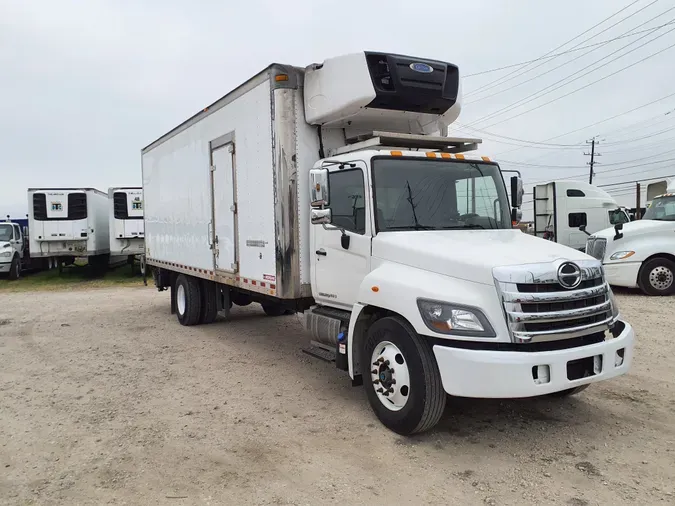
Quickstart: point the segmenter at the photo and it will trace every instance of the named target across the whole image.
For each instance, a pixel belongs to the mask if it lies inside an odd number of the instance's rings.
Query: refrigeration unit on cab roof
[[[579,251],[513,230],[522,202],[522,179],[509,178],[509,194],[499,164],[474,152],[481,140],[446,137],[446,127],[457,118],[461,105],[458,67],[438,60],[381,53],[364,52],[335,58],[303,68],[275,63],[141,150],[146,254],[157,289],[171,291],[171,308],[182,325],[213,323],[219,313],[227,319],[231,307],[259,303],[269,317],[304,311],[309,345],[304,351],[348,372],[355,386],[363,384],[376,417],[393,430],[405,435],[431,429],[443,412],[447,395],[504,398],[576,394],[592,383],[624,374],[631,367],[633,328],[621,318],[599,262]]]
[[[143,192],[142,187],[114,187],[108,189],[109,207],[109,218],[110,252],[111,256],[136,255],[144,254]]]
[[[30,242],[30,256],[36,258],[51,258],[56,263],[72,263],[75,257],[89,257],[89,263],[107,265],[109,256],[108,195],[94,188],[29,188],[28,195]]]

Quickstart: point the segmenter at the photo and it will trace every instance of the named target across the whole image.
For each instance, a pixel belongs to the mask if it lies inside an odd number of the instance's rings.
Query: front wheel
[[[364,380],[367,397],[372,408],[381,422],[393,431],[403,435],[408,435],[425,431],[434,427],[440,419],[445,408],[446,398],[437,364],[431,347],[425,339],[419,336],[407,322],[397,317],[386,317],[375,322],[369,329],[362,351],[362,362],[371,372],[364,371]]]
[[[657,257],[647,261],[642,265],[639,275],[639,285],[641,289],[645,294],[655,296],[665,296],[675,294],[675,263],[669,259],[661,257]]]
[[[9,279],[12,280],[18,280],[20,276],[21,270],[21,264],[18,256],[14,256],[14,257],[11,263],[9,274]]]

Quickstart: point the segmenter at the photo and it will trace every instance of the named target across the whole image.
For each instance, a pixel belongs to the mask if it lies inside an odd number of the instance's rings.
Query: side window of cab
[[[332,216],[332,224],[348,231],[363,235],[365,232],[365,186],[363,173],[361,169],[348,169],[329,173],[329,193],[330,205]]]

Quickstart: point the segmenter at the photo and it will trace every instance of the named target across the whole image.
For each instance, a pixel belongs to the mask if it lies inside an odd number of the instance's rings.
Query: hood
[[[508,230],[461,230],[386,232],[379,233],[373,240],[373,257],[410,266],[460,279],[488,284],[493,284],[492,268],[502,266],[552,262],[559,259],[572,260],[592,259],[584,253],[562,245],[526,234],[518,230]]]
[[[647,220],[639,220],[623,224],[622,233],[626,236],[636,237],[636,236],[655,233],[668,232],[675,230],[675,222],[671,221]],[[593,237],[605,238],[609,240],[613,239],[616,233],[614,227],[611,227],[592,234]]]

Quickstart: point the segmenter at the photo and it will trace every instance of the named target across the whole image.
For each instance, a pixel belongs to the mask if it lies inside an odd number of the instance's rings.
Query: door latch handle
[[[320,250],[316,250],[316,254],[322,256],[327,256],[327,254],[325,250],[323,249],[318,249]]]

